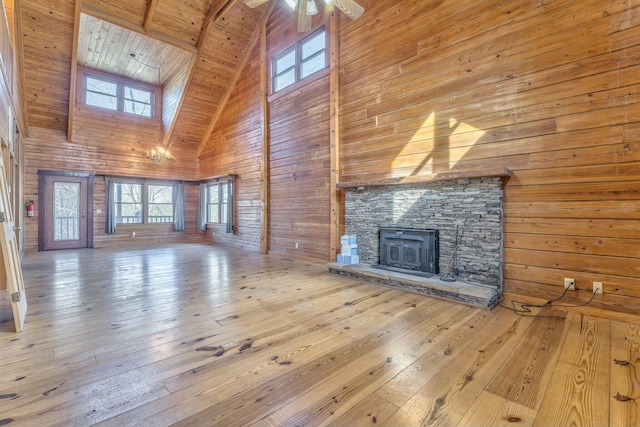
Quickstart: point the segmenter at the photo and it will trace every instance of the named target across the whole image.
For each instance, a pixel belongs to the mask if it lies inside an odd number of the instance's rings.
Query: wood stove
[[[438,274],[438,259],[439,255],[438,238],[438,231],[431,229],[380,228],[380,240],[379,263],[380,267],[404,270],[408,272]]]

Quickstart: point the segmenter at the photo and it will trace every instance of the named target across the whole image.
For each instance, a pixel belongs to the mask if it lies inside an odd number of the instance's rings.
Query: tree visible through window
[[[208,185],[207,223],[227,223],[228,201],[228,183],[217,183]]]
[[[114,184],[114,208],[116,219],[116,223],[123,224],[158,223],[169,223],[173,222],[173,208],[174,202],[173,197],[174,185],[167,184],[128,183],[118,182]]]
[[[89,74],[85,74],[84,104],[115,111],[119,111],[140,116],[149,117],[153,117],[154,101],[154,90],[126,83],[117,79],[110,79]]]
[[[114,204],[116,219],[116,223],[123,224],[143,223],[142,214],[142,184],[122,183],[114,183]]]
[[[173,222],[173,185],[148,185],[148,201],[147,205],[148,211],[148,223],[168,223]]]

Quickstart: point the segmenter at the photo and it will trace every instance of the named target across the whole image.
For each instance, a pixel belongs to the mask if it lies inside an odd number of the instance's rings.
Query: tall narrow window
[[[220,201],[221,199],[220,208],[220,213],[221,223],[227,223],[228,201],[228,187],[227,183],[222,183],[219,185],[220,189]]]
[[[207,223],[217,223],[224,224],[228,222],[229,202],[229,190],[227,182],[220,182],[222,183],[209,184],[207,187],[208,196],[207,213]]]
[[[272,61],[272,83],[273,91],[276,92],[327,67],[328,66],[326,46],[327,46],[327,35],[325,29],[321,28],[283,51],[274,57]]]
[[[207,218],[207,222],[212,223],[219,223],[221,218],[220,213],[220,195],[219,184],[213,184],[208,186],[208,197]]]

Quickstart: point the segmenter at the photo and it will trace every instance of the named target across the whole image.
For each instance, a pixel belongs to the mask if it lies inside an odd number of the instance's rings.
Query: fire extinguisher
[[[29,217],[33,217],[34,215],[34,202],[32,201],[28,201],[26,204],[26,208],[27,216]]]

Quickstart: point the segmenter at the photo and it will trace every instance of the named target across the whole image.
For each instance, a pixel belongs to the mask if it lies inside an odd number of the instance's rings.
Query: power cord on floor
[[[594,291],[590,299],[586,303],[574,305],[558,304],[553,304],[564,298],[570,288],[566,287],[560,296],[554,299],[550,300],[543,304],[538,305],[536,304],[531,304],[515,301],[511,301],[512,308],[500,303],[501,307],[514,312],[517,316],[526,317],[553,318],[565,319],[566,317],[562,316],[533,314],[531,308],[550,308],[554,307],[569,308],[575,308],[589,305],[594,299],[598,292]],[[520,304],[520,308],[516,308],[516,304]]]

